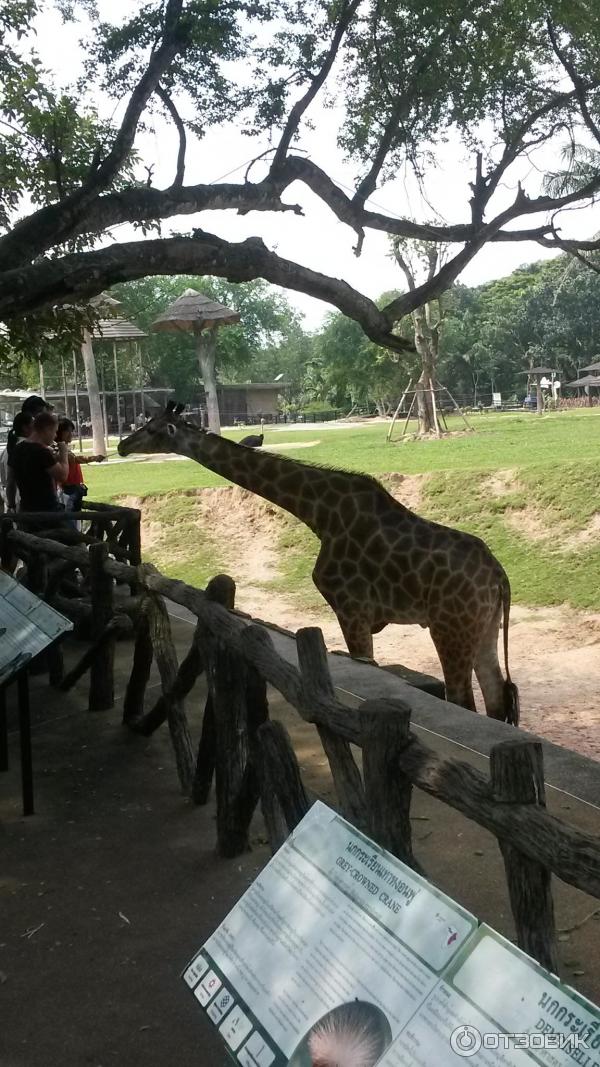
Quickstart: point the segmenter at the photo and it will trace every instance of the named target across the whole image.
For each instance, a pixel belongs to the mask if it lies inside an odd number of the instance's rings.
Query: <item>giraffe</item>
[[[481,539],[422,518],[398,502],[371,476],[317,466],[266,452],[256,451],[192,425],[181,416],[185,406],[171,403],[163,413],[119,443],[120,456],[136,453],[179,453],[300,518],[321,541],[312,576],[316,587],[336,614],[351,657],[373,660],[373,636],[389,623],[418,624],[429,630],[442,666],[447,700],[476,711],[472,685],[473,669],[482,689],[487,716],[517,725],[519,718],[518,690],[511,680],[508,662],[508,631],[511,593],[507,574]],[[506,679],[498,662],[498,634],[502,623]]]

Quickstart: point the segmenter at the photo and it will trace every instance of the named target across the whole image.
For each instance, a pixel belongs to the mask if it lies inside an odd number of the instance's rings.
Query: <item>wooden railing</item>
[[[121,633],[134,633],[133,663],[124,701],[123,721],[131,730],[148,736],[166,721],[170,729],[182,792],[205,804],[215,777],[218,853],[229,858],[249,848],[249,826],[260,802],[272,850],[279,847],[311,805],[290,739],[282,723],[270,720],[266,686],[273,686],[305,721],[315,724],[329,762],[341,813],[385,848],[416,869],[421,869],[411,838],[410,812],[413,787],[419,788],[493,833],[502,853],[518,945],[554,973],[559,971],[551,883],[552,875],[594,897],[600,899],[600,840],[553,816],[545,808],[542,744],[515,736],[491,748],[490,777],[463,761],[441,757],[410,732],[410,704],[399,700],[371,700],[354,709],[339,702],[330,675],[322,632],[312,627],[297,631],[298,668],[279,655],[266,628],[234,610],[235,584],[225,575],[216,576],[203,591],[166,577],[148,565],[134,565],[110,558],[107,543],[68,547],[2,525],[2,551],[70,562],[88,575],[93,616],[93,642],[78,664],[59,684],[67,689],[90,668],[90,708],[113,707],[111,660],[115,638]],[[179,665],[165,599],[187,608],[197,619],[189,651]],[[183,701],[201,672],[207,675],[207,699],[196,757]],[[161,696],[147,709],[145,693],[154,657],[161,677]],[[134,590],[120,600],[115,585]],[[56,590],[47,589],[48,598],[56,603]],[[352,746],[362,749],[359,763]]]

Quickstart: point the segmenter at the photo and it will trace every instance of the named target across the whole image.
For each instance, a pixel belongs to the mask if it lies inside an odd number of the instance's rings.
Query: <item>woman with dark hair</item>
[[[22,437],[16,428],[16,424],[23,425],[32,426],[33,420],[37,415],[46,410],[50,411],[54,409],[42,397],[35,395],[30,395],[23,402],[20,412],[15,415],[13,422],[13,427],[9,432],[7,440],[8,462],[10,466],[12,453],[19,437]],[[25,422],[18,422],[24,418]],[[31,433],[31,427],[28,432]]]
[[[27,411],[20,411],[14,418],[12,428],[8,436],[6,447],[0,458],[0,480],[7,509],[11,511],[16,510],[17,487],[12,463],[16,447],[30,436],[33,429],[34,415]]]
[[[32,512],[54,512],[64,509],[58,498],[56,488],[68,475],[68,466],[67,445],[58,443],[58,453],[53,449],[58,425],[58,419],[50,411],[42,411],[35,417],[32,432],[28,439],[18,444],[13,452],[12,463],[20,496],[20,510]]]

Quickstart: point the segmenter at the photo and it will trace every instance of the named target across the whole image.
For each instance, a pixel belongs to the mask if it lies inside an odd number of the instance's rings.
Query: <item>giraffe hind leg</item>
[[[475,656],[475,672],[483,695],[487,716],[498,720],[506,721],[508,717],[506,683],[499,664],[498,655],[498,636],[500,621],[499,615],[495,615],[492,621],[484,632]]]

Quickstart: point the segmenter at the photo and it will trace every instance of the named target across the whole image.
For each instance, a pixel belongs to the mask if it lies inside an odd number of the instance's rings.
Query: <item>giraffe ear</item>
[[[182,403],[178,403],[174,408],[174,414],[176,415],[180,415],[185,409],[186,405]]]

